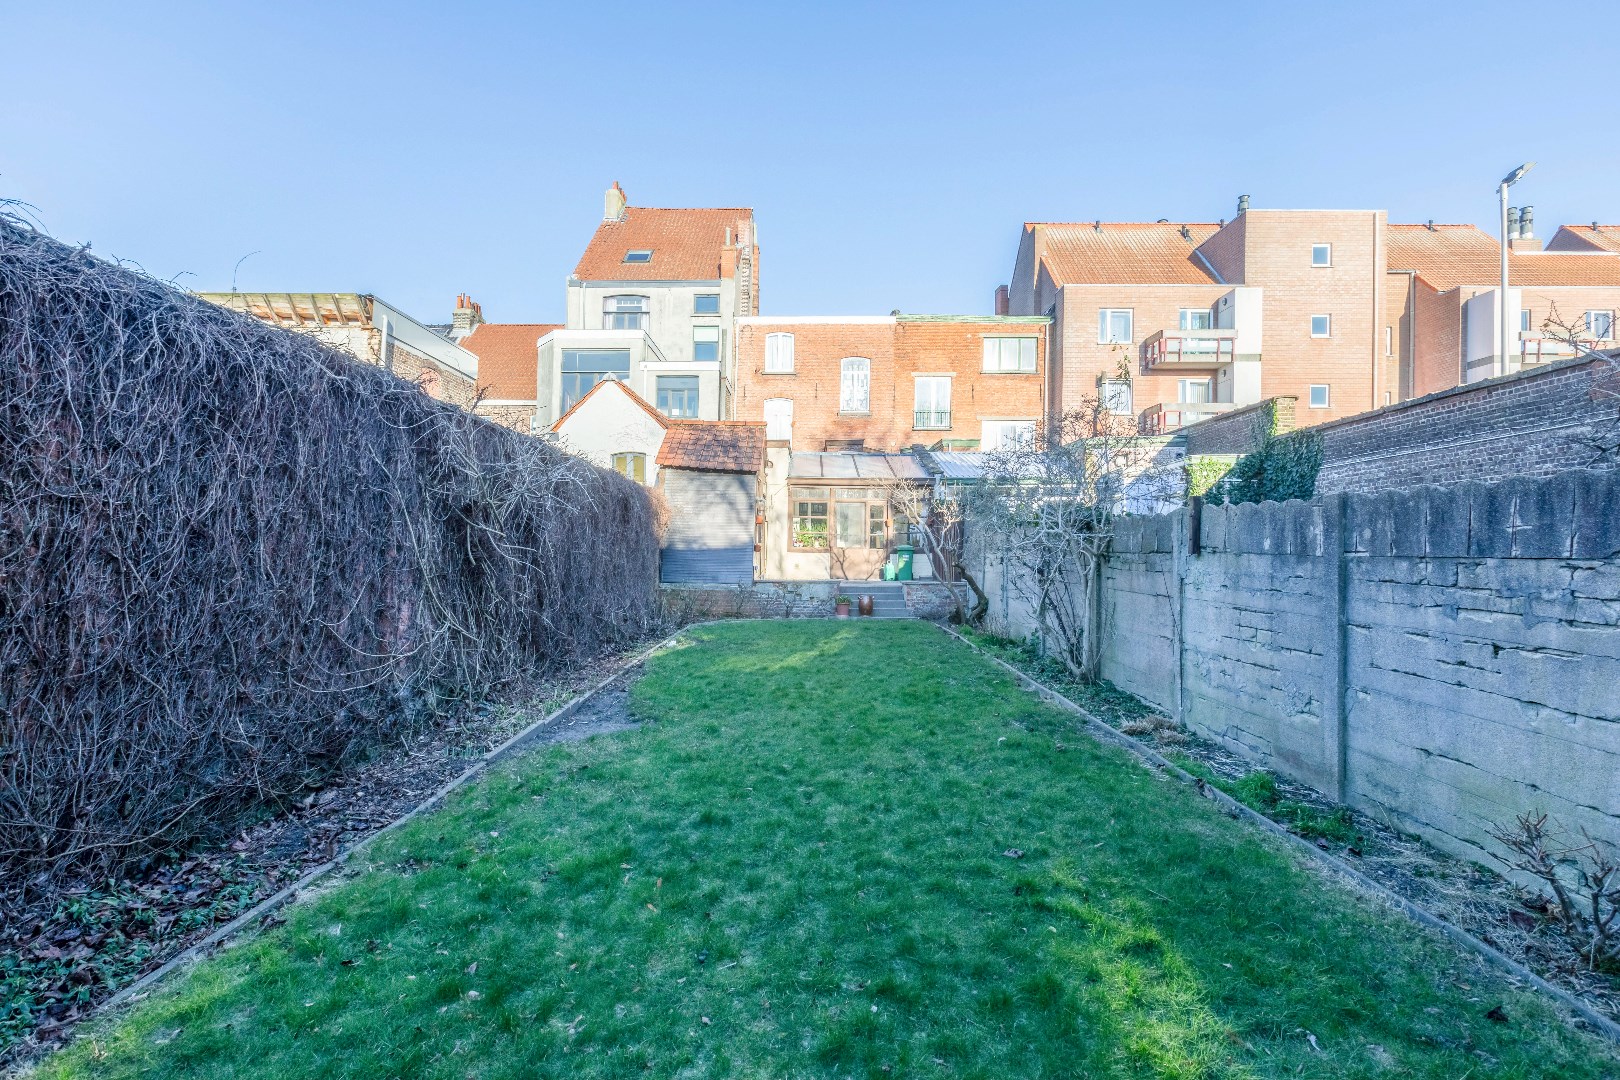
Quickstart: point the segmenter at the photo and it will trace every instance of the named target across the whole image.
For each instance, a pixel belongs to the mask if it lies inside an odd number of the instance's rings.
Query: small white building
[[[593,384],[551,428],[552,435],[563,448],[600,466],[610,468],[649,487],[657,483],[657,457],[670,421],[618,379],[604,379]]]

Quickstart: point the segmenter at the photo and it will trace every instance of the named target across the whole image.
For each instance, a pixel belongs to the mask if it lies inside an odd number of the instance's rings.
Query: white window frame
[[[762,412],[766,427],[766,439],[774,441],[791,441],[793,421],[793,398],[771,398],[764,401]]]
[[[1098,395],[1100,405],[1112,415],[1127,416],[1135,416],[1133,385],[1131,379],[1101,378],[1098,382]]]
[[[719,293],[695,293],[693,297],[693,312],[694,316],[719,315],[721,298]],[[713,300],[713,311],[701,311],[699,302],[706,299]]]
[[[1307,402],[1309,408],[1324,409],[1331,407],[1331,384],[1313,384],[1309,386]],[[1316,401],[1319,389],[1322,393],[1322,399],[1320,404]]]
[[[1615,339],[1615,312],[1611,309],[1588,310],[1585,314],[1585,324],[1587,335],[1596,341],[1610,341]],[[1603,334],[1598,334],[1594,326],[1598,322],[1606,323]]]
[[[1035,437],[1038,421],[1030,419],[981,420],[980,451],[991,452],[1015,446],[1032,444]],[[993,441],[988,437],[992,431],[996,433],[996,437]],[[1009,443],[1008,434],[1016,433]]]
[[[1131,344],[1134,339],[1134,309],[1119,309],[1099,309],[1098,344]],[[1125,338],[1117,339],[1111,334],[1111,324],[1115,315],[1123,315],[1125,319]]]
[[[1207,404],[1214,401],[1216,393],[1215,383],[1213,379],[1208,377],[1179,378],[1177,388],[1177,404]],[[1188,396],[1188,387],[1202,387],[1204,396],[1200,398],[1193,398]]]
[[[1312,314],[1310,318],[1310,336],[1314,339],[1327,339],[1332,337],[1332,314]],[[1325,321],[1325,330],[1321,333],[1316,332],[1316,322],[1319,318]]]
[[[840,384],[839,413],[850,415],[870,415],[871,407],[871,360],[864,357],[850,356],[840,360]]]
[[[701,324],[693,326],[693,362],[718,362],[721,358],[721,328],[714,324]],[[715,355],[712,360],[699,360],[697,353],[699,344],[713,344]]]
[[[925,426],[914,426],[914,430],[949,430],[952,426],[952,378],[944,375],[914,375],[914,425],[916,425],[917,414],[926,410],[932,413],[943,414],[946,422],[942,424],[931,423]],[[941,407],[941,390],[943,394],[943,407]],[[928,404],[925,406],[925,388]]]
[[[603,328],[623,330],[647,330],[650,320],[650,298],[642,294],[612,294],[603,298]],[[616,327],[611,324],[615,316],[628,316],[631,315],[640,316],[635,327]]]
[[[986,373],[1027,374],[1036,373],[1038,366],[1038,339],[1034,336],[993,335],[984,337],[982,349],[982,371]],[[1009,353],[1011,353],[1012,366],[1008,366]]]
[[[1331,268],[1333,264],[1332,257],[1332,243],[1313,243],[1311,249],[1311,267],[1316,268]],[[1323,255],[1322,261],[1318,261],[1317,255],[1320,251]]]
[[[1531,331],[1532,327],[1532,314],[1529,308],[1521,307],[1520,312],[1520,329],[1521,333],[1527,333]]]
[[[1184,331],[1214,328],[1214,313],[1208,308],[1180,308],[1178,312],[1178,329]],[[1195,327],[1187,325],[1189,315],[1201,315],[1208,321],[1208,325],[1203,327]]]
[[[795,370],[795,343],[794,334],[790,332],[774,332],[766,335],[764,373],[769,374],[792,374]]]

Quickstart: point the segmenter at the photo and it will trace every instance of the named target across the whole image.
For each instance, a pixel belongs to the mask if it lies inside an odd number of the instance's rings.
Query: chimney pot
[[[1243,194],[1238,196],[1237,213],[1240,215],[1246,212],[1249,208],[1250,195]]]
[[[1520,228],[1519,239],[1534,239],[1533,224],[1533,206],[1528,205],[1521,208],[1519,216],[1519,224]]]
[[[1426,228],[1430,231],[1435,231],[1434,219],[1428,219],[1427,221]]]
[[[614,181],[612,185],[605,194],[604,205],[604,222],[619,222],[624,219],[627,202],[627,197],[618,181]]]
[[[1510,240],[1519,238],[1520,232],[1520,212],[1518,207],[1509,206],[1507,210],[1507,235]]]

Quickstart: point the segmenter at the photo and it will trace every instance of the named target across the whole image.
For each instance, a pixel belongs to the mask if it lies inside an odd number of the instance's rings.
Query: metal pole
[[[1508,307],[1509,271],[1508,204],[1509,183],[1505,181],[1499,186],[1501,241],[1501,291],[1499,297],[1499,352],[1494,374],[1500,376],[1507,374],[1507,368],[1510,328]]]

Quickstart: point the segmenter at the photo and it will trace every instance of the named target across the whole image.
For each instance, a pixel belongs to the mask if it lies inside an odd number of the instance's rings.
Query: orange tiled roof
[[[668,427],[670,421],[651,404],[635,392],[625,383],[617,379],[608,379],[604,378],[593,384],[552,426],[550,430],[554,432],[559,431],[564,422],[590,398],[605,387],[616,387],[634,403],[647,413],[662,426]]]
[[[538,340],[547,333],[562,328],[560,324],[501,324],[483,323],[459,343],[479,358],[478,371],[478,384],[491,398],[529,401],[537,397]]]
[[[1620,225],[1589,224],[1591,225],[1562,225],[1548,246],[1550,250],[1588,250],[1592,248],[1616,252],[1620,252]],[[1572,242],[1563,242],[1558,234],[1568,234]]]
[[[747,208],[685,209],[626,207],[623,221],[601,223],[574,270],[574,276],[585,281],[631,281],[718,280],[721,276],[721,253],[729,227],[734,245],[742,233],[752,236],[753,211]],[[634,250],[650,250],[652,259],[644,263],[625,263],[625,253]]]
[[[1447,290],[1464,285],[1489,285],[1500,280],[1500,240],[1469,224],[1435,226],[1391,224],[1387,233],[1388,269],[1413,271],[1435,289]],[[1587,286],[1620,286],[1620,255],[1608,252],[1510,252],[1510,277],[1513,285],[1528,287]]]
[[[738,421],[679,421],[670,424],[655,461],[661,467],[725,472],[758,473],[763,467],[767,428],[763,423]]]
[[[1192,252],[1221,227],[1211,223],[1128,223],[1106,222],[1098,223],[1030,223],[1027,227],[1036,230],[1037,254],[1057,284],[1218,284],[1211,270]],[[1189,238],[1181,236],[1183,226],[1188,230]]]

